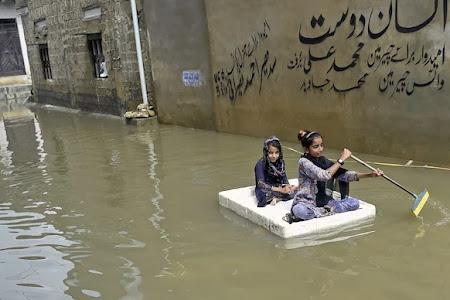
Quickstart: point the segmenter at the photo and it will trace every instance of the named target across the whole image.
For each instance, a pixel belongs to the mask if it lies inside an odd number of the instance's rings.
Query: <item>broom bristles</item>
[[[413,209],[411,209],[415,216],[418,216],[420,212],[425,204],[429,197],[429,194],[427,190],[424,190],[420,195],[416,196],[416,200],[412,208]]]

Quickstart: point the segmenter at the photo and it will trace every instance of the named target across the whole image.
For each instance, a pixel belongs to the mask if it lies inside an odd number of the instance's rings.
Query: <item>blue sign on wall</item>
[[[182,75],[184,85],[187,86],[200,87],[201,85],[201,76],[199,71],[197,70],[186,70],[188,71],[183,71],[183,77]]]

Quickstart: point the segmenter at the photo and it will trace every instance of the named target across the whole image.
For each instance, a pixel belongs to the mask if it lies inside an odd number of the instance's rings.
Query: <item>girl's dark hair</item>
[[[322,137],[320,133],[314,131],[312,132],[308,130],[300,130],[298,134],[298,138],[301,143],[303,147],[308,148],[312,145],[314,139],[318,137]]]
[[[271,145],[277,148],[278,148],[279,151],[282,151],[281,146],[281,145],[280,141],[275,139],[276,140],[272,140],[267,143],[267,146]]]

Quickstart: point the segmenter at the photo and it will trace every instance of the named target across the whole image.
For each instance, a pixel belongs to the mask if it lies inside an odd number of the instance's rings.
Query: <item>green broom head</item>
[[[418,216],[420,212],[425,204],[429,197],[429,194],[427,190],[425,189],[419,196],[415,195],[416,200],[412,208],[411,209],[415,216]]]

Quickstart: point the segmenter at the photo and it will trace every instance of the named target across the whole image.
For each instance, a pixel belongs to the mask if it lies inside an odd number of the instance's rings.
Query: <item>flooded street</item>
[[[426,188],[431,196],[417,219],[410,212],[415,199],[384,179],[362,180],[351,185],[351,195],[377,206],[377,217],[362,225],[316,239],[283,240],[218,205],[218,192],[254,184],[253,166],[262,154],[262,139],[163,125],[147,128],[124,125],[124,119],[30,107],[36,117],[23,117],[21,105],[1,105],[0,110],[8,117],[0,120],[0,299],[272,299],[285,297],[303,299],[449,299],[448,291],[450,268],[450,206],[448,194],[450,171],[432,169],[380,166],[388,176],[416,193]],[[298,153],[283,149],[289,177],[296,178]],[[372,162],[407,163],[399,160],[355,153],[361,159]],[[347,168],[367,172],[364,166],[349,161]],[[326,149],[325,156],[337,159],[339,151]],[[284,143],[284,145],[300,150],[300,144]]]

